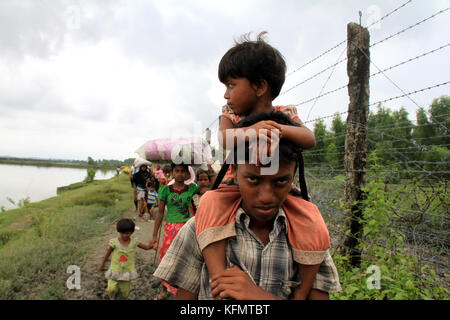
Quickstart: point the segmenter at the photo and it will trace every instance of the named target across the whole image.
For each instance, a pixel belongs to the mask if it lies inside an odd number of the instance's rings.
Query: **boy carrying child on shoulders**
[[[314,135],[299,119],[295,106],[273,106],[272,102],[279,94],[285,79],[286,65],[280,52],[265,42],[263,31],[254,42],[245,37],[225,54],[219,64],[219,80],[227,86],[224,96],[227,102],[222,111],[220,127],[219,143],[235,156],[227,156],[227,164],[230,158],[233,164],[225,177],[222,188],[206,192],[201,198],[196,217],[188,222],[184,231],[180,233],[180,240],[175,239],[177,244],[162,262],[154,275],[180,286],[179,299],[197,298],[272,299],[311,299],[328,298],[327,292],[340,291],[337,272],[328,251],[330,244],[328,230],[317,207],[308,201],[288,194],[299,194],[298,189],[293,185],[299,150],[313,147],[315,143]],[[272,157],[267,164],[267,152]],[[197,238],[192,240],[192,230]],[[176,256],[178,252],[181,256],[181,262]],[[190,257],[184,257],[187,251]],[[211,279],[211,284],[204,282]]]
[[[299,150],[296,144],[285,138],[281,138],[273,154],[278,166],[276,173],[268,175],[261,172],[269,165],[253,164],[255,148],[250,147],[248,142],[235,147],[232,169],[239,187],[228,187],[206,192],[200,202],[199,208],[215,206],[219,203],[224,205],[223,211],[234,210],[234,219],[232,225],[232,235],[226,239],[225,254],[227,268],[211,278],[196,233],[196,217],[190,219],[179,232],[154,274],[157,277],[178,288],[177,299],[221,299],[228,298],[241,300],[258,299],[288,299],[293,297],[294,290],[299,284],[298,264],[294,261],[294,252],[288,238],[288,219],[282,205],[288,197],[295,174]],[[330,254],[327,250],[316,274],[307,299],[328,299],[328,292],[336,292],[340,290],[339,278]],[[279,124],[288,124],[292,121],[282,113],[266,111],[247,116],[245,126],[262,121],[273,121]],[[225,200],[229,192],[231,201],[227,206]],[[221,202],[213,202],[217,195],[221,198]],[[236,201],[236,189],[240,194],[240,199]],[[236,151],[239,147],[243,147],[245,152]]]

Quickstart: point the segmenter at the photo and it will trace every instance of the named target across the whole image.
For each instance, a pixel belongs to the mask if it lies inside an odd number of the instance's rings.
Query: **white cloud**
[[[285,1],[242,1],[232,0],[223,2],[199,0],[185,1],[61,1],[3,0],[0,4],[0,155],[85,159],[89,156],[96,158],[111,158],[122,159],[134,156],[133,151],[148,139],[201,132],[213,121],[213,133],[217,128],[217,119],[223,103],[224,88],[217,78],[217,66],[221,57],[242,33],[267,30],[269,42],[280,50],[286,58],[289,72],[346,38],[346,24],[358,20],[358,9],[363,11],[363,24],[368,20],[374,5],[382,16],[406,1],[365,1],[357,2],[317,1],[313,2]],[[443,31],[448,29],[448,12],[371,49],[371,57],[379,67],[386,67],[444,44]],[[405,91],[417,89],[448,80],[445,72],[449,67],[448,48],[387,74]],[[413,2],[384,20],[378,28],[371,30],[372,43],[424,18],[449,5],[444,1]],[[296,104],[325,92],[347,83],[345,62],[335,68],[326,85],[331,69],[309,82],[276,99],[277,104]],[[347,89],[298,107],[301,119],[310,120],[346,110],[348,104]],[[287,78],[284,91],[335,62],[340,54],[345,58],[345,44]],[[386,78],[381,75],[371,80],[371,102],[401,94]],[[434,98],[449,91],[444,87],[412,97],[418,104],[426,106]],[[417,107],[407,98],[387,104],[393,108],[406,107],[412,118]]]

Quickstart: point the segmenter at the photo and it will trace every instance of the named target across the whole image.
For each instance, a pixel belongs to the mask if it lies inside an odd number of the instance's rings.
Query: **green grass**
[[[0,299],[61,299],[67,291],[65,283],[69,276],[66,272],[68,265],[83,265],[86,258],[98,243],[98,239],[109,227],[111,223],[133,205],[132,194],[128,177],[123,175],[104,181],[95,181],[81,188],[65,191],[59,196],[36,203],[29,204],[22,208],[7,211],[0,214]]]

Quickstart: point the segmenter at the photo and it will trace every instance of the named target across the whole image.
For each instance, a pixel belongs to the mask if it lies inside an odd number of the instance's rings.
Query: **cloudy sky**
[[[68,159],[123,159],[135,156],[134,151],[148,139],[200,135],[210,125],[215,136],[218,124],[216,120],[224,103],[224,86],[217,80],[217,65],[223,55],[240,35],[250,32],[268,31],[267,41],[281,51],[288,65],[288,75],[283,91],[287,90],[346,56],[345,43],[298,71],[302,65],[346,39],[346,24],[359,21],[358,10],[362,11],[362,25],[366,26],[404,4],[407,0],[372,1],[230,0],[224,1],[202,0],[0,0],[0,156],[34,157]],[[450,9],[371,48],[372,73],[448,44],[450,25]],[[448,46],[442,49],[371,79],[371,103],[449,81],[450,50]],[[298,104],[299,115],[312,128],[313,120],[347,110],[348,98],[345,89],[307,103],[303,102],[348,83],[345,61],[311,80],[288,91],[275,100],[274,104]],[[422,1],[414,0],[370,28],[371,44],[450,7],[450,1],[440,0]],[[447,85],[386,103],[387,107],[396,110],[404,106],[414,121],[418,107],[427,107],[435,97],[450,93]]]

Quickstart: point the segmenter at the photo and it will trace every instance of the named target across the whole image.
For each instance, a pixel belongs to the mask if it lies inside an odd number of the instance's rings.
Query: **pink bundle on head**
[[[196,137],[187,137],[189,138],[167,139],[158,139],[150,140],[143,144],[136,152],[141,157],[150,161],[160,161],[165,162],[170,161],[176,163],[182,163],[196,165],[200,165],[208,163],[212,163],[212,155],[210,146],[204,139]]]
[[[145,159],[160,160],[171,160],[171,151],[176,143],[172,140],[168,139],[159,139],[155,140],[150,140],[144,144],[145,148],[143,156]]]

